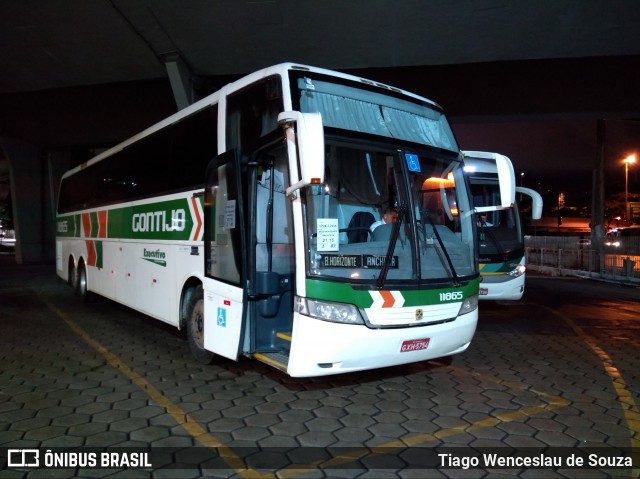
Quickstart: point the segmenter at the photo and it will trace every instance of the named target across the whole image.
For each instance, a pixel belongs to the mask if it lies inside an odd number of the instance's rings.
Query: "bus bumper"
[[[371,329],[363,325],[351,325],[327,322],[295,313],[290,354],[287,372],[290,376],[299,377],[320,376],[344,373],[424,361],[460,353],[467,349],[475,332],[478,319],[478,309],[447,323],[408,328]]]
[[[524,293],[525,285],[525,274],[515,278],[507,274],[500,274],[498,275],[492,275],[484,276],[480,286],[480,300],[494,300],[517,301],[521,299]]]

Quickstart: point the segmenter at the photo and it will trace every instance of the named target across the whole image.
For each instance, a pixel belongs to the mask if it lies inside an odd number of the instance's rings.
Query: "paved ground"
[[[276,477],[329,477],[578,477],[582,478],[637,477],[640,467],[609,468],[608,457],[640,453],[640,297],[639,290],[567,279],[529,278],[526,300],[515,305],[483,303],[477,336],[469,350],[447,362],[431,362],[348,375],[311,379],[294,379],[252,360],[222,361],[204,367],[192,359],[180,332],[104,299],[84,304],[54,275],[52,266],[18,266],[0,260],[0,447],[5,455],[0,464],[0,477]],[[148,451],[152,467],[64,467],[54,468],[6,467],[8,449],[34,449],[43,461],[46,452],[86,451],[100,459],[102,451]],[[562,460],[561,468],[488,468],[482,458],[484,467],[463,468],[472,453],[522,456],[529,453],[541,460]],[[606,467],[571,468],[566,457],[588,447]],[[456,455],[447,469],[440,467],[446,459],[436,453]],[[77,456],[80,466],[92,457]]]

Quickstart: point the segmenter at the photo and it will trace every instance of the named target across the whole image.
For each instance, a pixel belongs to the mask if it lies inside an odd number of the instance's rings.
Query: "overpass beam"
[[[192,72],[177,52],[171,52],[161,56],[166,68],[178,110],[183,109],[196,101],[194,90],[194,84],[197,78]]]

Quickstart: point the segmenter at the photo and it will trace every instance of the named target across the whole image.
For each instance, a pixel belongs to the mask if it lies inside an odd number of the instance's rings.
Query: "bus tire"
[[[68,263],[68,273],[67,284],[75,291],[77,287],[77,277],[76,273],[77,271],[74,263],[73,258],[70,257]]]
[[[191,353],[197,361],[203,364],[211,364],[214,358],[214,354],[204,349],[204,295],[202,286],[200,285],[195,288],[192,295],[190,295],[186,319],[186,325],[187,339]]]
[[[89,302],[92,298],[92,293],[88,289],[87,276],[86,267],[83,261],[80,261],[77,268],[75,280],[76,284],[75,291],[76,295],[80,296],[84,302]]]

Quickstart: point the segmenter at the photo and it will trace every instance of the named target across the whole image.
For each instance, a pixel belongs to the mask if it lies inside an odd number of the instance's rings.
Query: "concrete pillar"
[[[12,198],[14,227],[16,235],[15,257],[18,264],[45,262],[45,252],[43,218],[43,162],[41,151],[38,147],[19,140],[3,137],[0,141],[5,157],[9,162],[10,185]]]
[[[12,138],[0,137],[0,146],[9,164],[10,187],[12,198],[14,224],[16,236],[15,256],[17,264],[42,263],[53,263],[55,259],[55,208],[60,177],[70,164],[70,152],[53,152],[46,155],[42,149],[34,145]]]

